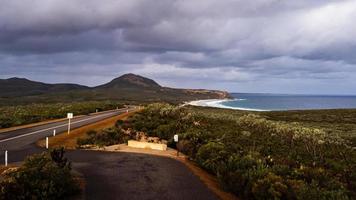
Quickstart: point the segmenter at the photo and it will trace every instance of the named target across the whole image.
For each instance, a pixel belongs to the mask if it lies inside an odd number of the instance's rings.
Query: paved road
[[[150,155],[129,153],[115,153],[95,151],[76,150],[67,152],[66,155],[72,162],[74,169],[82,174],[86,180],[86,184],[85,199],[128,199],[132,200],[139,199],[167,199],[178,200],[185,199],[203,200],[218,199],[194,174],[178,161],[168,158]],[[40,139],[52,134],[55,128],[59,133],[67,130],[67,122],[57,122],[0,134],[0,162],[3,163],[5,150],[9,150],[9,162],[19,162],[29,155],[42,152],[44,149],[36,147],[35,142]],[[124,109],[97,115],[90,115],[74,119],[71,127],[75,128],[101,120],[127,111]]]
[[[85,194],[86,199],[91,199],[95,200],[99,199],[112,200],[110,199],[135,200],[203,200],[216,200],[217,198],[183,163],[169,158],[151,155],[130,153],[103,152],[97,151],[73,151],[66,154],[73,162],[73,168],[82,173],[87,182]]]
[[[9,162],[18,161],[24,158],[23,157],[22,154],[26,155],[28,151],[28,155],[32,154],[34,150],[32,144],[39,140],[44,138],[53,134],[53,131],[55,128],[57,133],[66,132],[68,127],[68,122],[66,119],[65,121],[55,122],[28,128],[20,129],[2,133],[0,133],[0,158],[4,158],[4,152],[7,150],[9,153]],[[127,108],[95,114],[88,115],[75,118],[71,120],[71,129],[73,129],[106,119],[119,114],[126,112]],[[1,159],[1,163],[4,161]]]

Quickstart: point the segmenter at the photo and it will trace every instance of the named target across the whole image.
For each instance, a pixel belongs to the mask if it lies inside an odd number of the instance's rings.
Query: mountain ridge
[[[219,99],[231,97],[229,93],[225,91],[201,89],[186,89],[172,88],[161,86],[154,80],[135,74],[129,73],[116,78],[105,84],[92,87],[76,84],[61,83],[51,84],[34,81],[24,78],[15,77],[7,79],[0,79],[0,105],[4,105],[21,103],[56,102],[102,100],[110,100],[130,102],[153,102],[162,101],[175,103],[180,102],[201,99],[209,99],[214,98]]]
[[[17,97],[33,95],[37,95],[47,93],[58,92],[62,92],[76,90],[88,89],[89,87],[77,84],[60,83],[52,84],[35,81],[30,80],[25,78],[11,77],[13,78],[5,79],[0,79],[0,97]]]

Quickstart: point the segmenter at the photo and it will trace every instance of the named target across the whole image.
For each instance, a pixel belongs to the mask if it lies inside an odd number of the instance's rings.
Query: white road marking
[[[0,143],[8,141],[15,139],[21,138],[27,136],[35,134],[41,132],[50,130],[55,129],[61,127],[68,126],[68,123],[65,124],[61,125],[60,125],[53,127],[45,129],[40,130],[33,132],[17,136],[1,140],[0,139]],[[76,124],[81,122],[90,120],[101,117],[111,115],[114,113],[108,113],[110,114],[96,116],[91,118],[81,120],[74,122],[70,123],[72,124]]]

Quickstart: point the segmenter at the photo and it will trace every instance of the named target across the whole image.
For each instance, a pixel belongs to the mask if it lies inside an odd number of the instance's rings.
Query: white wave
[[[193,101],[186,103],[189,105],[207,107],[214,107],[221,108],[238,110],[255,111],[270,111],[268,110],[256,109],[250,108],[236,107],[223,105],[223,102],[235,101],[237,101],[235,100],[242,101],[247,99],[210,99],[206,100],[201,100]]]

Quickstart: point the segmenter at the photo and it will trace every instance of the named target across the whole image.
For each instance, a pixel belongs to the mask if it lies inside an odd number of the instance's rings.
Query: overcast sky
[[[0,0],[0,78],[25,77],[34,80],[53,83],[68,82],[93,86],[104,83],[125,73],[135,73],[152,78],[162,85],[174,87],[223,89],[232,92],[315,93],[313,94],[356,94],[356,0],[236,0],[66,0]]]

